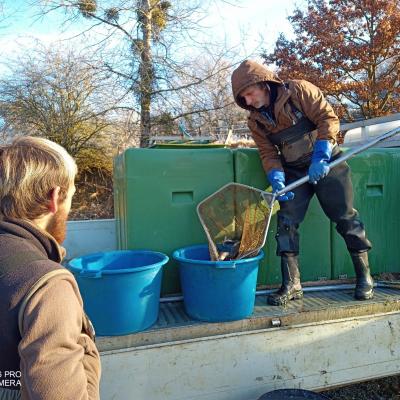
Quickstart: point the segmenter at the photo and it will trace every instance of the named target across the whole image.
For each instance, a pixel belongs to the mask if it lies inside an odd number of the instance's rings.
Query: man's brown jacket
[[[293,125],[297,120],[289,100],[290,99],[296,108],[317,126],[317,139],[326,139],[335,142],[339,129],[339,120],[329,103],[325,99],[320,89],[306,80],[289,80],[286,85],[271,71],[256,62],[246,60],[232,73],[232,89],[236,103],[241,107],[250,111],[248,119],[248,125],[260,153],[261,160],[266,173],[275,168],[282,170],[282,165],[278,150],[267,137],[273,135]],[[274,106],[274,113],[276,121],[276,127],[255,108],[248,106],[240,94],[244,89],[254,84],[263,82],[271,82],[278,85],[277,96]]]

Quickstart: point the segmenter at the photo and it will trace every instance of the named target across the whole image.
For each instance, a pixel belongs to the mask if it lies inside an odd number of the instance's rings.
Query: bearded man
[[[46,400],[99,399],[100,359],[94,341],[94,331],[83,310],[82,300],[75,278],[60,264],[65,253],[61,245],[65,237],[66,223],[75,189],[74,181],[77,171],[75,162],[62,146],[48,140],[35,137],[19,137],[10,144],[0,146],[0,291],[1,295],[0,310],[0,374],[2,382],[0,389],[0,399]]]

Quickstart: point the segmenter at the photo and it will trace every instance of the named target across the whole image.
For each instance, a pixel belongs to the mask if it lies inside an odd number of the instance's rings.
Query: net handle
[[[347,160],[357,154],[358,154],[380,142],[389,138],[399,133],[400,133],[400,126],[399,126],[372,140],[365,144],[348,151],[343,155],[332,162],[328,164],[330,168],[332,168]],[[281,190],[274,193],[274,198],[286,193],[287,192],[292,190],[309,181],[309,174],[299,179],[286,186]]]

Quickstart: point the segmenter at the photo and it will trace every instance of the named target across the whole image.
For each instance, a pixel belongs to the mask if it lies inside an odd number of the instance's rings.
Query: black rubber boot
[[[374,294],[373,288],[374,282],[372,277],[371,277],[368,259],[368,254],[366,251],[361,253],[350,253],[353,263],[356,275],[356,286],[354,296],[357,300],[367,300],[372,298]]]
[[[291,300],[295,300],[303,298],[303,293],[300,281],[300,274],[299,269],[298,256],[292,253],[285,253],[281,255],[282,286],[277,292],[270,294],[267,298],[268,304],[273,305],[284,305]]]

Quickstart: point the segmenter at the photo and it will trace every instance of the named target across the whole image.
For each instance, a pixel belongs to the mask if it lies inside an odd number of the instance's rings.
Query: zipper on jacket
[[[264,107],[259,110],[262,115],[267,119],[269,123],[275,127],[277,126],[276,123],[268,109],[267,109]]]

